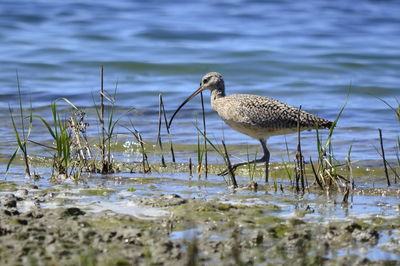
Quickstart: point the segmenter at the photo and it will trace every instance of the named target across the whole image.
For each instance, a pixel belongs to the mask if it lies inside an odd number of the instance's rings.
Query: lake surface
[[[228,93],[249,93],[272,97],[329,119],[333,120],[345,102],[350,87],[350,96],[334,137],[335,155],[342,161],[352,144],[352,159],[363,161],[379,160],[378,127],[383,130],[387,158],[395,160],[396,139],[399,134],[399,127],[394,112],[377,97],[396,107],[400,92],[400,6],[397,1],[300,1],[200,1],[191,4],[186,1],[62,1],[11,1],[3,0],[0,5],[0,114],[1,154],[11,154],[10,144],[14,139],[9,117],[8,104],[17,109],[18,104],[16,74],[17,69],[27,108],[31,97],[34,112],[50,118],[50,102],[60,97],[66,97],[79,107],[93,106],[92,94],[97,95],[100,86],[99,67],[105,65],[105,88],[112,92],[118,81],[117,105],[122,108],[135,107],[136,111],[124,122],[131,120],[147,140],[154,141],[157,133],[158,105],[158,94],[162,92],[169,117],[177,106],[198,87],[201,76],[210,71],[217,71],[223,74]],[[175,143],[194,144],[198,141],[194,121],[201,118],[199,96],[185,107],[177,117],[171,129]],[[206,92],[207,127],[212,139],[218,141],[225,137],[227,144],[258,145],[256,141],[229,129],[212,110]],[[273,161],[282,161],[279,153],[285,146],[285,137],[277,136],[269,140]],[[305,132],[302,150],[308,155],[316,147],[314,133]],[[35,127],[32,133],[38,141],[51,140],[42,127]],[[296,135],[287,135],[286,139],[291,150],[296,148]],[[123,128],[118,128],[119,134],[127,131]],[[89,120],[96,119],[93,113]]]

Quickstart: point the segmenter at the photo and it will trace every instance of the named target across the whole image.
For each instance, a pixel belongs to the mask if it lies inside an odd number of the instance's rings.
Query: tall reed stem
[[[159,111],[158,124],[158,128],[157,141],[160,148],[162,154],[161,155],[161,163],[162,167],[166,167],[164,156],[164,152],[161,137],[161,132],[162,114],[162,95],[160,92],[159,97]]]
[[[304,173],[304,158],[302,154],[301,145],[300,123],[300,121],[301,105],[298,110],[297,119],[297,128],[298,140],[296,158],[297,169],[296,174],[296,189],[298,193],[300,190],[299,185],[299,181],[301,181],[301,187],[303,194],[305,190]]]
[[[224,149],[225,159],[231,181],[234,188],[237,188],[238,186],[235,177],[234,171],[233,171],[231,163],[224,140],[222,140],[222,144]]]
[[[377,130],[379,131],[380,143],[381,149],[383,161],[385,174],[387,182],[387,186],[391,186],[388,172],[386,159],[385,158],[385,154],[384,150],[382,134],[382,130],[380,129]]]
[[[160,104],[161,106],[164,119],[164,121],[168,136],[169,136],[169,141],[171,154],[172,158],[172,162],[175,163],[176,161],[174,151],[173,144],[171,138],[170,130],[169,128],[167,116],[166,117],[165,104],[164,106],[162,95],[160,97]]]

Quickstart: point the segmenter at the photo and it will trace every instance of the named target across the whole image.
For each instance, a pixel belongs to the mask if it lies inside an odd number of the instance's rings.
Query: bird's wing
[[[227,98],[226,105],[228,105],[226,109],[229,111],[229,118],[234,119],[238,122],[248,124],[254,126],[273,129],[280,129],[293,128],[297,127],[297,122],[299,113],[300,111],[300,126],[303,128],[315,128],[317,122],[320,128],[330,127],[330,121],[323,119],[274,99],[255,95],[240,94],[236,94],[225,97]]]

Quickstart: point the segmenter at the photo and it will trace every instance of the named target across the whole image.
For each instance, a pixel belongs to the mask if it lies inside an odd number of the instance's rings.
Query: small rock
[[[172,241],[168,240],[169,241],[162,242],[161,245],[164,250],[164,253],[166,253],[171,250],[174,246],[174,245]]]
[[[39,219],[43,217],[44,216],[43,213],[39,212],[36,210],[31,210],[33,211],[29,211],[24,214],[25,217],[33,219]]]
[[[13,216],[21,214],[16,210],[4,210],[4,214],[9,216]]]
[[[70,207],[72,208],[68,208],[64,211],[63,211],[62,215],[67,216],[76,216],[83,215],[86,213],[80,209],[76,207]]]
[[[7,208],[16,208],[17,204],[17,201],[14,199],[7,199],[3,202],[3,206]]]
[[[350,224],[348,224],[348,225],[344,227],[344,229],[351,233],[355,231],[356,230],[362,230],[362,226],[359,224],[355,222],[354,222]]]
[[[49,192],[45,194],[44,197],[46,199],[52,199],[56,197],[56,193],[52,192]]]
[[[28,223],[28,221],[24,219],[17,219],[16,222],[21,225],[27,225]]]
[[[295,218],[293,218],[288,220],[287,221],[288,225],[294,227],[292,226],[296,226],[306,224],[303,220]]]
[[[24,200],[26,201],[22,201],[19,205],[20,205],[19,207],[24,211],[30,211],[35,210],[40,208],[40,204],[38,200]]]
[[[181,196],[177,194],[170,194],[169,195],[165,195],[163,196],[167,199],[180,198],[181,198]]]
[[[262,232],[260,231],[258,231],[256,236],[253,240],[256,245],[258,245],[262,244],[264,240],[264,236]]]
[[[15,196],[18,198],[25,198],[28,194],[29,193],[27,189],[20,189],[15,192]]]

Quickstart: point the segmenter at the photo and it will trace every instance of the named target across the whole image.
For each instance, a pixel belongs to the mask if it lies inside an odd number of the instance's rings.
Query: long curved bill
[[[173,120],[175,116],[183,106],[198,94],[205,90],[205,88],[203,87],[201,87],[198,89],[183,102],[177,109],[172,116],[169,122],[168,127],[170,127]]]

